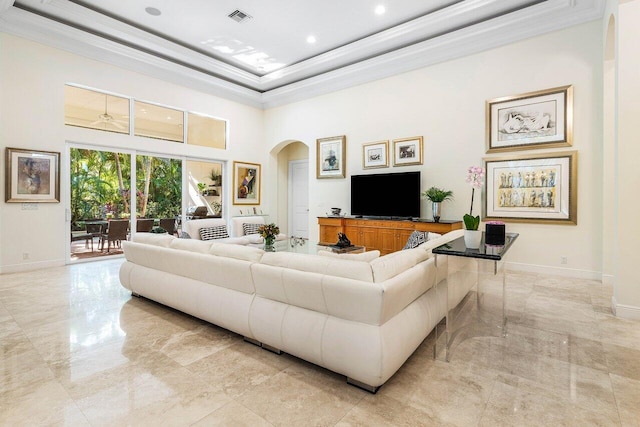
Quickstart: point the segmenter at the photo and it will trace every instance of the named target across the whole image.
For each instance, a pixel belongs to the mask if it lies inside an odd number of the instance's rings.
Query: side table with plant
[[[471,166],[468,170],[468,174],[466,180],[472,187],[472,194],[469,214],[465,214],[463,217],[463,221],[465,225],[465,230],[464,234],[465,244],[467,248],[475,249],[479,248],[482,237],[482,232],[479,228],[480,222],[480,216],[473,216],[473,205],[475,189],[480,189],[483,185],[485,173],[484,169],[481,167]]]
[[[441,203],[447,200],[453,199],[453,192],[449,190],[443,190],[436,187],[432,187],[424,191],[421,195],[425,198],[432,202],[432,209],[434,222],[439,222],[440,218]]]

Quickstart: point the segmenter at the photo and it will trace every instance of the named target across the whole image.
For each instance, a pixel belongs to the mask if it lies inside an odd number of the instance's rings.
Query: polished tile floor
[[[640,323],[612,317],[609,310],[611,291],[598,282],[521,273],[509,273],[509,335],[505,338],[472,338],[458,345],[450,363],[432,359],[431,335],[398,372],[374,395],[348,385],[343,377],[285,354],[279,356],[242,341],[242,337],[142,298],[133,298],[118,282],[120,259],[0,276],[0,426],[119,426],[123,425],[210,426],[530,426],[631,426],[640,424]]]

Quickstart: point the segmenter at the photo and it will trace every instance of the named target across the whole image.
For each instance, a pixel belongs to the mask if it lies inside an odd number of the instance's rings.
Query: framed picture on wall
[[[43,203],[60,203],[60,173],[59,166],[60,152],[41,151],[6,147],[5,201],[11,203],[32,202]]]
[[[345,178],[346,146],[346,137],[344,135],[332,137],[317,139],[317,178]]]
[[[398,166],[419,165],[423,164],[423,136],[416,136],[418,137],[413,137],[393,140],[394,152],[394,166]]]
[[[252,163],[233,161],[233,187],[234,185],[233,202],[234,205],[260,205],[261,178],[261,165],[256,163]]]
[[[389,167],[388,152],[389,141],[378,141],[380,142],[375,142],[363,144],[363,169],[368,169]]]
[[[486,102],[486,130],[487,152],[499,152],[531,149],[565,147],[572,145],[573,129],[573,89],[571,85],[490,100]]]
[[[516,222],[560,223],[573,225],[577,224],[577,151],[533,155],[526,157],[500,158],[485,158],[486,183],[483,201],[483,220],[506,220]]]

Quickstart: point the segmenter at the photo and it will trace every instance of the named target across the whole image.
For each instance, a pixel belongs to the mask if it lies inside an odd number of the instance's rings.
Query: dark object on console
[[[487,222],[485,229],[485,244],[490,245],[505,245],[505,224],[501,222],[495,222]]]
[[[339,234],[338,232],[338,241],[335,246],[342,248],[346,247],[350,247],[353,246],[350,241],[345,234],[340,232]]]

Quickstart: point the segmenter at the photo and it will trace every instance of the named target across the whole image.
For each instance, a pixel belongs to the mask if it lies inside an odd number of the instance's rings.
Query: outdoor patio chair
[[[136,224],[136,232],[149,232],[153,229],[154,223],[154,219],[137,219]]]
[[[101,235],[101,245],[100,249],[104,251],[104,246],[105,240],[107,243],[107,252],[109,252],[113,242],[114,246],[121,247],[121,240],[127,240],[127,233],[129,224],[129,220],[110,220],[109,223],[108,230]]]
[[[173,235],[176,234],[176,219],[174,218],[161,218],[160,221],[159,226],[165,230],[169,235]]]
[[[86,232],[91,235],[91,243],[93,248],[93,239],[97,237],[99,242],[101,237],[105,232],[109,222],[106,221],[102,222],[86,222]]]
[[[92,234],[88,233],[85,231],[81,231],[77,232],[71,232],[71,242],[85,240],[85,247],[88,247],[89,242],[91,242],[91,251],[93,251],[93,238]]]

